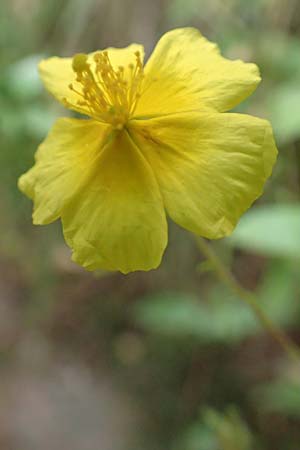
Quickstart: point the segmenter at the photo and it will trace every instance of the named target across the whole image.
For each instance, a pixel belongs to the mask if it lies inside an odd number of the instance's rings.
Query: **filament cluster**
[[[69,101],[65,99],[66,106],[74,107],[79,111],[89,115],[94,118],[111,124],[117,129],[122,129],[134,111],[141,95],[142,81],[144,77],[143,65],[140,52],[134,52],[135,63],[130,63],[127,67],[122,66],[114,67],[111,62],[107,51],[93,53],[93,57],[89,57],[85,54],[78,54],[73,57],[72,64],[72,68],[76,75],[76,83],[69,84],[69,89],[73,91],[78,97],[77,103],[72,105]]]

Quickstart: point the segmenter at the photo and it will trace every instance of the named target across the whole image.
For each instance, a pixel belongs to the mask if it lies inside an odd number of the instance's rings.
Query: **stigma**
[[[115,129],[120,130],[125,126],[127,122],[134,112],[141,94],[142,84],[144,73],[141,55],[138,51],[133,54],[133,62],[126,67],[122,66],[114,67],[111,62],[107,51],[95,52],[92,57],[82,53],[74,55],[72,62],[72,68],[76,75],[76,82],[70,84],[69,89],[75,93],[77,98],[76,104],[71,104],[69,101],[65,100],[67,106],[76,107],[76,109],[98,120],[111,124]]]

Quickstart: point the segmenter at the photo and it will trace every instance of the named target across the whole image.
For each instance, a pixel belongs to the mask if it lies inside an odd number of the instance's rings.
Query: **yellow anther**
[[[76,83],[70,83],[69,88],[72,92],[77,94],[76,104],[78,109],[102,121],[110,123],[115,129],[120,130],[124,127],[128,119],[133,113],[141,94],[143,74],[143,66],[140,52],[136,51],[133,56],[133,62],[125,67],[123,65],[115,66],[111,63],[108,51],[93,53],[92,59],[88,60],[88,55],[80,53],[73,56],[72,66]]]
[[[87,61],[88,57],[87,55],[82,53],[77,53],[73,58],[72,63],[72,67],[75,72],[82,72],[88,68],[89,67]]]

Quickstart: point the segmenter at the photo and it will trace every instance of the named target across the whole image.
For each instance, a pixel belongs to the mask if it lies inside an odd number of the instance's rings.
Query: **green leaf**
[[[281,143],[284,143],[292,141],[296,139],[300,136],[300,91],[299,87],[300,80],[296,82],[280,84],[271,92],[267,101],[267,107],[270,113],[269,117],[273,126],[276,137]]]
[[[209,325],[207,322],[207,310],[197,300],[197,298],[183,293],[182,294],[169,292],[166,292],[151,296],[140,299],[134,310],[134,316],[138,323],[144,328],[154,332],[171,335],[184,335],[205,336],[209,331]]]
[[[187,293],[163,292],[139,299],[133,311],[135,321],[148,332],[171,337],[184,338],[188,337],[203,342],[213,342],[226,344],[239,342],[245,338],[264,331],[251,309],[242,300],[237,298],[222,285],[217,284],[206,294],[205,301]],[[298,276],[292,269],[290,261],[279,260],[271,262],[257,291],[258,300],[268,317],[282,326],[287,326],[295,323],[300,315],[300,305],[296,297],[296,287],[298,283]]]
[[[252,252],[268,256],[290,258],[300,258],[300,204],[287,204],[281,205],[277,204],[275,205],[266,205],[254,208],[244,215],[231,237],[227,238],[227,243],[233,246]]]
[[[20,100],[26,100],[31,99],[41,93],[43,89],[42,84],[39,78],[37,65],[42,58],[42,55],[32,55],[20,60],[13,64],[8,67],[4,73],[3,78],[6,88],[13,97]]]
[[[140,299],[134,310],[134,316],[137,323],[149,332],[175,337],[191,337],[198,340],[206,342],[234,342],[239,341],[244,337],[252,334],[257,331],[258,325],[249,308],[242,303],[233,299],[231,294],[224,290],[223,286],[219,286],[214,291],[209,302],[203,303],[195,297],[185,294],[166,292]]]
[[[217,437],[220,450],[251,450],[253,447],[253,437],[248,427],[240,416],[238,411],[234,407],[230,407],[224,414],[222,414],[212,409],[209,409],[204,412],[204,422],[210,427]]]
[[[200,418],[187,428],[179,440],[179,445],[175,445],[175,449],[182,450],[252,450],[254,443],[253,437],[248,427],[241,417],[239,413],[235,407],[231,406],[223,414],[211,408],[205,408]]]
[[[280,380],[261,386],[254,391],[255,397],[259,407],[265,411],[280,413],[293,418],[300,418],[300,381],[284,380]],[[299,380],[300,380],[300,372],[299,374]]]
[[[217,438],[209,427],[197,421],[188,427],[179,439],[175,449],[182,450],[220,450]]]

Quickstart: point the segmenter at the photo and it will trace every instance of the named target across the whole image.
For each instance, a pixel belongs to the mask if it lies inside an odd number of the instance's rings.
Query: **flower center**
[[[76,108],[88,114],[97,119],[111,124],[118,129],[122,129],[134,111],[141,93],[141,86],[144,75],[142,62],[140,53],[135,51],[135,64],[130,64],[126,67],[120,65],[116,70],[112,65],[107,51],[94,53],[92,62],[88,62],[88,56],[84,54],[78,54],[74,56],[72,63],[72,67],[76,75],[76,85],[70,83],[69,88],[80,97],[77,101]]]

